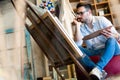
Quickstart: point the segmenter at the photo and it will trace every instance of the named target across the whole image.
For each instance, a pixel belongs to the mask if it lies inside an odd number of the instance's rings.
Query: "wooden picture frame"
[[[55,69],[62,79],[63,80],[64,80],[64,79],[60,73],[57,68],[61,66],[62,66],[74,63],[74,64],[78,66],[78,67],[86,77],[88,80],[89,78],[89,76],[87,72],[77,59],[78,59],[82,58],[83,54],[80,50],[76,45],[74,41],[70,38],[66,31],[58,19],[55,17],[48,11],[42,16],[41,17],[39,11],[35,9],[36,8],[32,6],[33,4],[28,1],[26,1],[27,5],[27,12],[26,14],[28,19],[30,20],[31,24],[32,25],[27,24],[27,21],[26,23],[26,27],[29,32],[38,45],[44,53],[49,60],[50,60],[51,64]]]

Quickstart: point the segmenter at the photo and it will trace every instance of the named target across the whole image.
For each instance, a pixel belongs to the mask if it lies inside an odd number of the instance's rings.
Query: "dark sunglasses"
[[[82,11],[84,12],[77,12],[76,15],[82,15],[87,11]]]

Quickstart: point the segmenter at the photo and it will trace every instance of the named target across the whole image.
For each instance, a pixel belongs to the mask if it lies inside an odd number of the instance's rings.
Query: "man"
[[[76,23],[76,30],[74,35],[74,39],[76,43],[80,49],[85,55],[82,59],[79,60],[84,66],[90,69],[90,71],[89,75],[92,80],[100,80],[105,78],[106,74],[104,70],[103,70],[104,68],[112,58],[115,55],[119,55],[120,53],[120,46],[118,42],[120,34],[119,36],[119,34],[115,29],[109,20],[102,16],[93,16],[92,13],[92,6],[90,4],[86,3],[78,3],[76,9],[77,7],[76,19],[72,22],[74,22],[75,25]],[[86,45],[86,48],[84,48],[81,46],[83,42],[83,37],[88,35],[96,31],[101,30],[101,29],[105,29],[101,31],[101,35],[98,36],[91,39],[85,40],[84,41]],[[93,56],[94,55],[98,55],[100,56],[100,60],[96,64],[89,59],[89,56]]]

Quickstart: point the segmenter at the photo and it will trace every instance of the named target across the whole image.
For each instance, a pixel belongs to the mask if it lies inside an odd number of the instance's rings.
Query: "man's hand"
[[[115,37],[117,40],[118,36],[118,35],[114,33],[111,32],[111,27],[109,27],[107,28],[102,30],[101,34],[105,36],[106,38]]]
[[[72,23],[72,25],[79,25],[80,27],[81,23],[82,22],[77,21],[77,18],[75,18]]]

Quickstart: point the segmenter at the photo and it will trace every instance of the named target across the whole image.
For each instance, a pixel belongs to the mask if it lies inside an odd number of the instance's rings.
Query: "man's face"
[[[86,21],[88,18],[89,17],[88,13],[89,13],[86,9],[85,7],[79,7],[77,10],[76,14],[77,16],[77,20],[80,22],[86,22]]]

